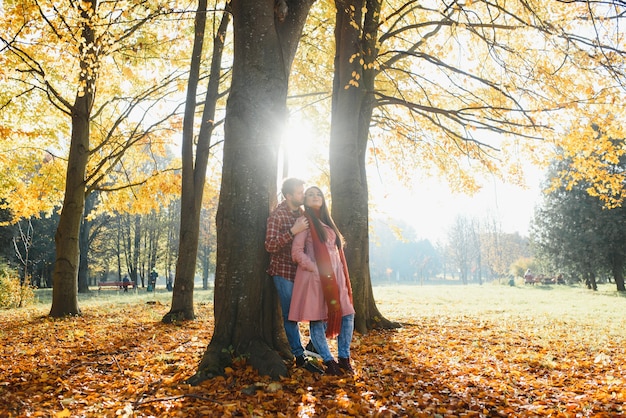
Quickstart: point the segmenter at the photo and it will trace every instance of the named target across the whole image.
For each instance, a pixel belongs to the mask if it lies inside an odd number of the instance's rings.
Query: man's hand
[[[294,224],[291,229],[292,234],[294,235],[298,234],[298,233],[306,230],[309,228],[309,224],[307,218],[303,216],[298,218]]]

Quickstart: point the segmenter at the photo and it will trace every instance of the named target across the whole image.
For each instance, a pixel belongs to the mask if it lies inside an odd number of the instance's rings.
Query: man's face
[[[292,194],[287,194],[287,198],[293,206],[301,206],[304,202],[304,185],[299,185],[301,186],[297,186]]]

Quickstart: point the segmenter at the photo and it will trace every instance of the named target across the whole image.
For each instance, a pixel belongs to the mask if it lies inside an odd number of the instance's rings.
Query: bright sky
[[[402,219],[414,227],[419,238],[429,238],[434,243],[439,240],[446,241],[448,232],[456,217],[461,215],[482,221],[495,219],[500,225],[503,232],[511,233],[518,232],[524,236],[528,236],[529,223],[533,215],[535,205],[540,196],[539,184],[541,180],[538,172],[528,179],[528,189],[493,181],[491,185],[487,185],[475,195],[453,194],[449,191],[447,185],[435,179],[428,183],[423,182],[412,191],[399,188],[390,190],[382,184],[369,184],[371,189],[379,188],[387,193],[369,193],[374,196],[386,196],[377,202],[381,211],[392,217]]]
[[[458,214],[481,220],[494,219],[499,222],[503,232],[511,233],[518,232],[524,236],[528,236],[529,223],[532,217],[535,205],[540,196],[540,184],[542,176],[538,169],[528,167],[527,189],[494,181],[485,185],[482,190],[472,197],[462,194],[452,194],[446,185],[435,179],[429,182],[420,181],[411,191],[396,185],[396,181],[369,174],[370,197],[380,197],[374,203],[376,208],[374,216],[387,216],[393,219],[400,219],[413,226],[419,238],[428,238],[434,244],[438,241],[446,242],[448,232]],[[291,124],[283,142],[287,145],[289,156],[289,176],[295,176],[307,181],[319,177],[320,169],[315,163],[320,157],[327,160],[328,149],[326,139],[314,138],[307,122],[298,121]],[[328,170],[327,164],[323,169]]]

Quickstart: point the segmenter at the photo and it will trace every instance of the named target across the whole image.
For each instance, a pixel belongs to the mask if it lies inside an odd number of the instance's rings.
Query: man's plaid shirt
[[[270,254],[270,264],[267,273],[272,276],[280,276],[292,281],[295,279],[297,265],[292,261],[291,250],[293,238],[290,229],[298,218],[302,213],[301,209],[292,212],[287,204],[287,201],[282,201],[274,210],[270,215],[267,221],[265,248]]]

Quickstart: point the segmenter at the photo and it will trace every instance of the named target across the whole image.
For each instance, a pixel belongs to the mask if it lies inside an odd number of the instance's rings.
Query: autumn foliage
[[[239,357],[223,376],[192,387],[183,381],[194,373],[213,331],[212,305],[205,301],[196,305],[197,321],[166,325],[159,321],[168,307],[162,302],[147,303],[128,294],[126,302],[87,304],[83,316],[57,320],[45,316],[45,307],[0,311],[0,336],[5,344],[0,356],[0,417],[206,416],[336,416],[489,417],[550,416],[555,417],[622,416],[626,399],[626,361],[623,355],[626,333],[606,322],[610,320],[592,309],[585,315],[578,315],[573,297],[583,289],[520,288],[498,287],[493,290],[501,302],[471,305],[481,297],[483,287],[458,287],[438,291],[437,299],[425,288],[399,289],[377,290],[377,300],[386,316],[404,323],[401,329],[354,336],[353,351],[356,377],[316,377],[300,369],[291,369],[289,377],[277,382],[260,376]],[[623,312],[624,298],[594,294],[599,304]],[[563,315],[561,307],[544,306],[546,301],[563,297],[562,305],[572,313]],[[520,309],[513,306],[519,297],[535,299],[535,303]]]

